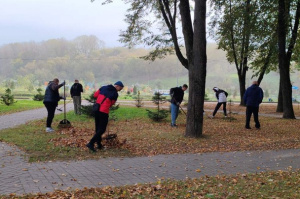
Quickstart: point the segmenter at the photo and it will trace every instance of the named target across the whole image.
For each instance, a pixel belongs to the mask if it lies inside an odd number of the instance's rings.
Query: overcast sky
[[[16,42],[41,41],[58,38],[63,38],[70,40],[82,35],[95,35],[99,39],[104,41],[107,47],[123,46],[118,42],[120,30],[126,28],[126,24],[124,21],[126,9],[127,6],[120,0],[116,0],[115,3],[105,5],[101,5],[102,0],[97,0],[93,3],[89,0],[0,0],[0,45]]]

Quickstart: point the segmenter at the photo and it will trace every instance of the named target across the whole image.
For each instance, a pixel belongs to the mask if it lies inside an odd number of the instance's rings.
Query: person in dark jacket
[[[50,132],[49,133],[54,131],[51,126],[54,116],[56,108],[60,99],[63,99],[63,97],[61,97],[60,98],[58,89],[62,87],[65,83],[59,84],[59,80],[56,78],[52,80],[54,81],[50,81],[45,91],[45,95],[44,100],[43,102],[46,108],[48,113],[47,117],[46,128],[46,132]]]
[[[72,86],[70,90],[71,98],[72,96],[74,106],[74,110],[75,114],[79,114],[80,116],[81,112],[81,93],[83,92],[83,88],[81,84],[80,84],[78,80],[75,80],[75,82]]]
[[[214,118],[214,117],[221,106],[223,105],[223,108],[224,116],[227,117],[227,113],[226,106],[228,93],[227,92],[223,90],[218,88],[219,87],[214,87],[213,90],[215,93],[216,99],[217,97],[218,102],[212,115],[208,117],[213,118]]]
[[[248,88],[247,89],[243,97],[245,103],[247,108],[246,109],[246,123],[245,128],[247,129],[251,129],[250,124],[251,115],[253,114],[255,123],[255,127],[258,129],[260,129],[260,123],[258,118],[259,106],[263,99],[264,95],[262,89],[258,86],[258,82],[257,81],[253,81],[253,85]]]
[[[94,144],[97,143],[97,147],[100,151],[103,147],[101,143],[102,139],[102,135],[105,133],[108,122],[109,114],[110,107],[114,105],[116,103],[118,96],[118,92],[122,90],[124,86],[122,82],[121,81],[117,81],[114,85],[110,85],[104,86],[99,89],[94,93],[94,97],[96,98],[96,103],[100,104],[100,106],[99,110],[95,114],[95,133],[90,142],[86,145],[91,151],[95,152]]]
[[[183,100],[184,95],[184,91],[187,90],[188,86],[185,84],[181,87],[175,87],[170,89],[171,103],[171,126],[173,127],[177,127],[176,122],[177,116],[178,118],[179,107],[181,103]]]

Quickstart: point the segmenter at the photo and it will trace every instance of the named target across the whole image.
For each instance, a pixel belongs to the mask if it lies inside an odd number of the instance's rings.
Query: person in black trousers
[[[91,151],[95,152],[94,144],[97,143],[97,147],[99,150],[103,149],[103,145],[101,143],[102,139],[102,135],[105,133],[108,122],[109,115],[109,111],[110,107],[114,105],[117,100],[118,96],[118,92],[122,90],[124,86],[122,82],[118,80],[114,85],[110,85],[104,86],[99,89],[94,93],[94,97],[97,98],[96,103],[100,104],[100,106],[99,111],[95,111],[95,133],[90,142],[86,145]]]
[[[247,108],[246,109],[246,123],[245,128],[247,129],[251,129],[250,124],[251,115],[253,114],[254,118],[255,124],[256,129],[260,129],[260,123],[258,118],[259,106],[263,99],[263,93],[262,89],[258,86],[258,82],[257,81],[253,81],[253,85],[248,88],[247,89],[243,97],[245,103]]]
[[[59,81],[56,77],[53,81],[50,81],[45,91],[45,95],[44,100],[43,102],[46,108],[48,113],[47,117],[46,128],[46,132],[50,133],[55,131],[53,130],[51,126],[55,113],[56,108],[58,104],[58,101],[63,98],[59,96],[59,91],[57,90],[65,84],[65,82],[59,85]]]

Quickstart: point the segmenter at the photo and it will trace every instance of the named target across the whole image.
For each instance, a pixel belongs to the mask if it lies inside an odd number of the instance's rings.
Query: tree
[[[1,96],[1,103],[5,104],[5,105],[9,106],[17,102],[17,101],[14,100],[14,95],[12,95],[11,91],[12,90],[8,88],[5,90],[5,94]]]
[[[142,58],[153,61],[157,58],[163,58],[170,54],[175,53],[182,66],[186,68],[189,72],[189,89],[188,110],[187,123],[185,135],[192,137],[198,137],[202,135],[203,125],[203,110],[205,91],[206,69],[206,0],[198,0],[194,2],[195,11],[194,12],[194,26],[193,26],[191,6],[190,1],[184,0],[122,0],[130,5],[125,20],[128,24],[127,30],[121,32],[121,42],[125,43],[128,47],[132,47],[138,44],[145,44],[155,49]],[[181,26],[185,49],[181,48],[180,37],[178,30],[177,25]],[[160,32],[156,33],[150,28],[154,25],[159,28]],[[108,3],[113,2],[113,0],[107,0],[102,3]],[[183,54],[182,50],[185,50],[186,58]]]
[[[215,10],[215,14],[212,21],[212,30],[216,35],[215,37],[218,43],[218,48],[223,50],[227,52],[227,58],[230,63],[234,63],[236,68],[239,80],[240,94],[240,104],[245,105],[243,100],[243,96],[245,92],[246,78],[246,74],[249,68],[248,63],[249,60],[253,54],[254,47],[254,43],[251,39],[253,34],[253,28],[256,18],[254,14],[256,7],[255,3],[252,3],[251,0],[230,0],[226,1],[212,0],[212,6]],[[219,13],[225,13],[223,15]]]
[[[157,109],[156,111],[152,111],[147,109],[146,112],[147,110],[148,117],[154,121],[158,122],[164,119],[168,116],[168,111],[160,108],[160,104],[162,104],[166,102],[166,97],[162,96],[162,94],[158,92],[155,92],[153,97],[152,98],[153,103],[157,105]]]
[[[214,10],[214,15],[210,24],[213,37],[218,41],[218,48],[222,49],[227,52],[227,58],[229,62],[235,64],[238,76],[240,89],[241,105],[244,105],[243,98],[245,90],[246,75],[249,68],[253,69],[255,71],[252,77],[258,77],[258,82],[260,83],[266,73],[277,69],[277,62],[276,55],[277,51],[276,44],[277,41],[276,36],[276,5],[274,5],[273,1],[266,0],[262,1],[256,0],[212,0],[212,6]]]
[[[290,64],[294,47],[296,42],[298,31],[299,26],[300,10],[300,0],[295,1],[285,0],[278,0],[278,49],[279,53],[278,54],[278,58],[280,74],[280,89],[279,94],[282,98],[283,110],[283,118],[291,119],[295,119],[292,101],[292,87],[290,77]]]

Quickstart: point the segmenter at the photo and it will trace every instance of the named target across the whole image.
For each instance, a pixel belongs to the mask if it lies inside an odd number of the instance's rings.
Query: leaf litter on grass
[[[151,156],[159,154],[194,153],[239,151],[250,150],[270,150],[300,148],[300,123],[296,120],[287,120],[274,118],[260,117],[261,124],[262,126],[260,130],[252,129],[247,131],[244,127],[244,116],[238,115],[235,116],[236,120],[229,121],[217,116],[213,119],[205,119],[204,122],[203,136],[198,139],[185,137],[185,117],[181,114],[178,119],[178,128],[172,128],[168,121],[157,123],[142,119],[137,119],[123,120],[109,126],[109,133],[117,134],[117,138],[114,143],[107,143],[104,138],[103,144],[110,148],[117,148],[129,150],[133,155],[142,156]],[[83,125],[78,124],[72,128],[58,131],[61,137],[50,139],[57,146],[64,146],[75,147],[81,150],[88,150],[85,146],[94,134],[93,123]],[[255,122],[251,121],[252,126]]]

